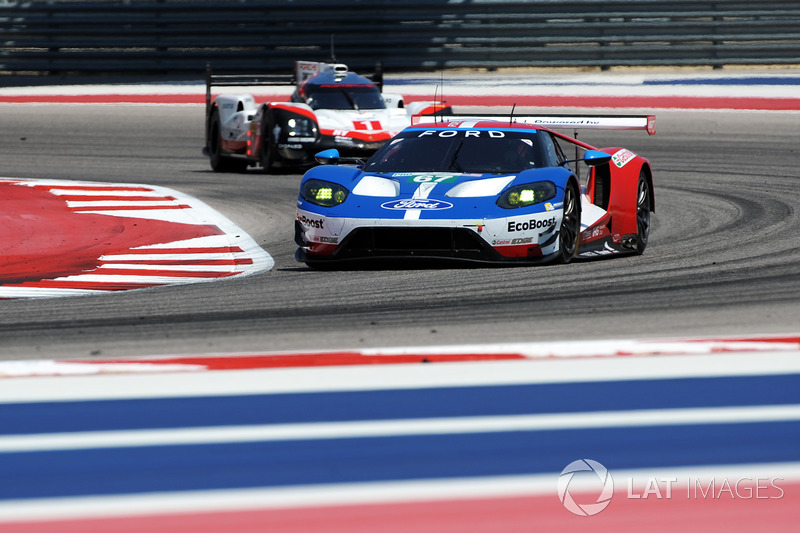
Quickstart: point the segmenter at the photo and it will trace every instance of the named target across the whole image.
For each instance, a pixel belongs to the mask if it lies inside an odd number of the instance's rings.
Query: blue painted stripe
[[[87,431],[297,423],[416,418],[612,411],[636,409],[665,409],[730,406],[800,404],[800,374],[769,376],[536,384],[504,386],[467,387],[230,396],[7,404],[0,405],[0,435]]]
[[[678,466],[800,461],[800,422],[724,424],[538,431],[269,442],[83,450],[0,454],[0,500],[72,496],[284,486],[295,485],[553,473],[555,486],[556,474],[573,460],[588,457],[599,461],[611,470]]]

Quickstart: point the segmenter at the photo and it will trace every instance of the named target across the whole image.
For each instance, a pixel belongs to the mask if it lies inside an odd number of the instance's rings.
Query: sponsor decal
[[[563,202],[554,203],[546,202],[544,205],[546,211],[553,211],[562,207],[563,206]]]
[[[555,216],[548,219],[540,220],[532,219],[520,222],[516,221],[509,221],[507,227],[507,232],[515,232],[547,228],[554,226],[556,222]]]
[[[297,220],[303,225],[310,228],[320,229],[324,229],[324,225],[325,219],[315,219],[309,218],[303,215],[297,215]]]
[[[396,200],[381,204],[381,208],[392,210],[442,210],[451,208],[454,204],[440,200],[434,200],[415,198],[408,199]]]
[[[338,244],[340,238],[336,237],[331,237],[321,236],[319,237],[318,238],[318,242],[323,243],[334,244]]]
[[[501,131],[497,131],[491,130],[487,131],[475,130],[460,130],[449,129],[445,130],[427,130],[420,133],[417,137],[433,136],[437,136],[441,138],[446,138],[459,136],[481,138],[481,137],[498,138],[505,138],[505,133]]]
[[[497,239],[492,241],[492,245],[518,245],[529,244],[533,243],[533,237],[527,237],[525,238],[503,239]]]
[[[534,124],[541,125],[572,126],[598,126],[601,124],[599,120],[585,119],[587,118],[575,119],[564,118],[550,119],[538,118],[532,121]]]
[[[626,149],[621,149],[612,155],[612,160],[618,168],[622,168],[637,155]]]

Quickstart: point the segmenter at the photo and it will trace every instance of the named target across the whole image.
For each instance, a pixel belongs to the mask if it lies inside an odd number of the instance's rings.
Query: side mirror
[[[612,156],[609,154],[601,151],[595,150],[588,150],[584,152],[584,157],[583,159],[584,163],[590,166],[595,166],[607,163],[610,161]]]
[[[339,163],[340,155],[338,149],[332,148],[334,149],[328,149],[315,154],[315,159],[318,163],[323,165],[332,164],[334,165]]]

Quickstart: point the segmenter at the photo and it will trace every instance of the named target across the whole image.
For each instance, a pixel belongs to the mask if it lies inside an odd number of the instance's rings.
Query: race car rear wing
[[[301,61],[296,61],[295,66],[295,71],[293,75],[272,74],[214,74],[210,64],[206,64],[206,110],[207,116],[211,105],[211,87],[216,86],[240,87],[255,86],[269,86],[299,84],[320,71],[323,66],[332,68],[337,72],[347,72],[346,65],[341,64]],[[375,72],[362,76],[373,82],[380,92],[383,87],[383,67],[382,62],[378,61],[375,67]]]
[[[484,121],[488,120],[512,123],[522,123],[556,129],[593,129],[610,130],[614,129],[637,130],[646,130],[649,135],[654,135],[656,131],[655,115],[565,115],[551,114],[529,115],[504,115],[476,114],[462,115],[454,114],[445,118],[428,115],[416,115],[412,117],[412,124],[420,124],[447,121]]]

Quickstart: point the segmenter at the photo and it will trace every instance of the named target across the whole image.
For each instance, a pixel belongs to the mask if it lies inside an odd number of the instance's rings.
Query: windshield
[[[428,172],[504,173],[516,173],[526,169],[546,166],[538,142],[537,131],[511,131],[438,129],[422,130],[404,131],[383,147],[370,158],[365,167],[366,171],[386,173],[419,171]]]
[[[381,94],[374,86],[366,85],[305,85],[307,97],[306,103],[313,109],[345,109],[349,110],[378,109],[384,109],[386,106]]]

